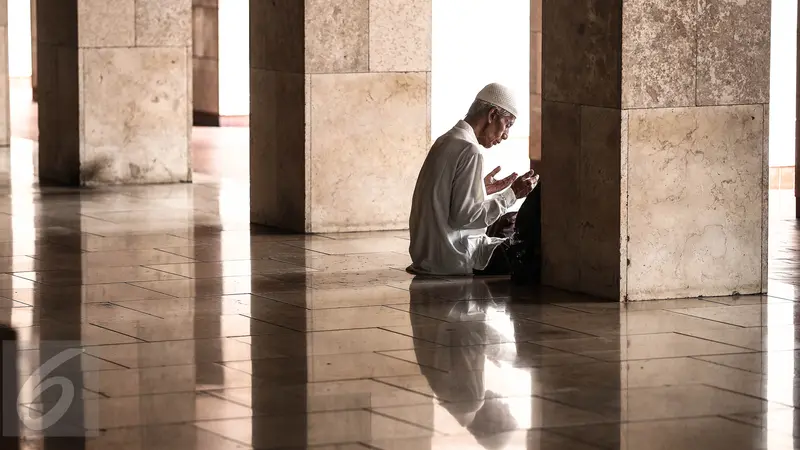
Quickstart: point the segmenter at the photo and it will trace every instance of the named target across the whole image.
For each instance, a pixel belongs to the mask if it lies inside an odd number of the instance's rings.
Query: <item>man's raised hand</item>
[[[499,180],[495,180],[494,176],[498,174],[501,170],[501,166],[498,166],[490,173],[484,178],[484,182],[486,189],[487,194],[490,195],[502,191],[511,186],[514,181],[518,179],[517,173],[513,173],[505,178]]]
[[[538,183],[539,179],[539,175],[535,174],[533,170],[530,171],[519,177],[512,183],[512,189],[518,199],[524,198],[531,193]]]

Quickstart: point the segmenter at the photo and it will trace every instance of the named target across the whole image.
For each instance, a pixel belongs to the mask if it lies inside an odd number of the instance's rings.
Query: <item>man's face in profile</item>
[[[482,137],[483,138],[481,144],[486,148],[490,148],[501,143],[503,141],[508,139],[510,128],[515,124],[515,117],[510,115],[503,117],[495,107],[489,112],[489,123]]]

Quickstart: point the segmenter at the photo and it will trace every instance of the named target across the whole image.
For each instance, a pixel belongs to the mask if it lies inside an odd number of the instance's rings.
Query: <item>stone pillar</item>
[[[429,147],[430,136],[431,0],[280,0],[272,1],[250,0],[251,34],[251,217],[253,222],[303,232],[327,232],[406,229],[415,179]]]
[[[39,83],[38,87],[40,143],[39,152],[39,176],[43,181],[69,185],[125,184],[184,182],[191,179],[189,151],[191,127],[191,0],[80,0],[76,1],[38,0],[37,6]]]
[[[10,145],[10,136],[11,132],[10,121],[10,92],[8,42],[8,0],[0,0],[0,147],[6,147]]]
[[[530,157],[533,167],[536,163],[541,161],[542,151],[542,117],[541,113],[542,95],[542,0],[531,0],[531,35],[530,46],[531,50],[530,87],[530,106],[531,110],[530,121]]]
[[[219,41],[219,0],[193,0],[192,12],[193,18],[193,96],[194,100],[193,109],[193,121],[196,126],[220,126]]]
[[[723,0],[544,0],[543,5],[543,261],[543,282],[554,286],[610,298],[631,300],[758,293],[766,291],[768,163],[766,114],[769,100],[770,0],[727,1]]]
[[[37,103],[38,99],[37,93],[38,79],[37,32],[37,9],[36,11],[37,4],[37,0],[30,0],[31,6],[31,39],[32,67],[31,79],[32,95],[33,101]]]
[[[795,180],[794,187],[796,207],[795,214],[796,218],[800,218],[800,7],[798,7],[798,17],[797,22],[798,26],[797,35],[797,51],[796,94],[796,122],[795,145],[796,149],[795,156]]]

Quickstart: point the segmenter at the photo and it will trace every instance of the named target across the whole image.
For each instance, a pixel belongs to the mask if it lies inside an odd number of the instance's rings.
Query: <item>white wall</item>
[[[32,73],[31,27],[31,0],[8,0],[8,11],[9,19],[8,23],[9,41],[9,69],[11,77],[30,77]]]
[[[249,97],[250,93],[249,72],[249,0],[219,0],[219,77],[220,93],[219,98],[220,116],[244,116],[249,115]]]
[[[529,169],[530,55],[530,2],[526,0],[433,0],[432,97],[431,126],[432,138],[436,139],[463,118],[479,90],[493,81],[507,84],[518,92],[521,113],[512,129],[509,139],[501,145],[484,152],[486,172],[501,164],[504,174],[515,171],[521,174]]]
[[[795,134],[796,100],[797,23],[797,0],[772,0],[771,61],[771,82],[769,124],[769,158],[770,166],[795,166]]]

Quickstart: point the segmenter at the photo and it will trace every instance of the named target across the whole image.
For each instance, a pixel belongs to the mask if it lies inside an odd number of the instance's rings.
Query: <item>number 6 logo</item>
[[[70,380],[62,376],[48,378],[44,382],[33,385],[36,379],[40,380],[47,377],[53,371],[66,362],[82,353],[80,349],[69,349],[60,353],[46,362],[34,371],[28,378],[20,391],[17,401],[18,405],[21,401],[22,393],[29,390],[33,393],[32,400],[38,399],[45,390],[55,385],[61,386],[61,396],[54,407],[40,418],[40,423],[37,427],[28,408],[21,408],[26,412],[19,411],[19,417],[26,422],[26,426],[35,431],[43,431],[59,421],[67,412],[75,397],[75,387]]]

